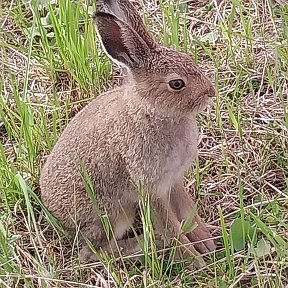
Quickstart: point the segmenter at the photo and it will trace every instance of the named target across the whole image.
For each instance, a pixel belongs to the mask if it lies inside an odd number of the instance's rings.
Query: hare
[[[53,215],[57,217],[72,235],[76,233],[77,224],[83,245],[80,256],[87,260],[94,260],[94,254],[85,240],[89,239],[95,248],[115,252],[120,247],[124,255],[139,251],[140,247],[136,238],[124,239],[123,235],[130,229],[139,203],[140,195],[137,183],[141,183],[143,190],[150,198],[150,204],[156,216],[155,233],[163,236],[163,228],[167,228],[169,238],[178,237],[183,244],[179,250],[189,256],[214,251],[215,245],[208,230],[199,216],[195,214],[196,229],[186,234],[181,233],[181,222],[189,216],[195,204],[184,188],[183,180],[186,169],[190,166],[197,155],[198,130],[196,120],[197,113],[203,109],[215,94],[215,90],[211,82],[206,78],[188,55],[159,45],[147,29],[133,4],[126,0],[100,0],[94,18],[101,43],[108,56],[116,63],[126,67],[129,71],[127,83],[97,97],[73,118],[62,134],[44,165],[40,179],[41,196],[44,203]],[[107,213],[118,245],[106,236],[100,213]],[[95,207],[88,193],[83,174],[83,166],[91,181],[99,211]]]

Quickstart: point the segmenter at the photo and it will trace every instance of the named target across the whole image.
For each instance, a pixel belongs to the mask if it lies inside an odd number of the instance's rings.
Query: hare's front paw
[[[204,266],[205,264],[204,260],[203,259],[199,253],[195,248],[193,244],[189,241],[188,237],[182,234],[179,239],[181,244],[179,246],[179,242],[177,243],[178,245],[176,246],[178,246],[176,250],[175,259],[180,260],[194,259],[193,262],[195,267],[200,268]]]
[[[214,251],[216,247],[215,243],[209,230],[205,225],[203,221],[199,215],[197,214],[195,218],[195,219],[197,226],[195,229],[186,235],[188,238],[193,244],[196,249],[202,254]]]

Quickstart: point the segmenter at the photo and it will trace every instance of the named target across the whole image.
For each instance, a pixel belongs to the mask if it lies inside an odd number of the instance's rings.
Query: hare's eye
[[[176,79],[174,80],[170,80],[169,82],[169,86],[174,90],[180,90],[185,87],[185,82],[181,79]]]

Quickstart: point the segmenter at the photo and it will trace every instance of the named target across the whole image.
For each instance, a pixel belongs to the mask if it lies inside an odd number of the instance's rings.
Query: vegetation
[[[202,134],[197,164],[187,173],[186,185],[193,196],[199,199],[199,208],[203,216],[211,226],[219,245],[217,251],[207,256],[207,265],[200,269],[190,269],[189,265],[151,254],[144,248],[143,261],[137,261],[129,257],[125,259],[103,258],[101,262],[83,265],[79,263],[77,243],[70,243],[41,203],[38,184],[41,167],[61,132],[76,112],[100,93],[113,85],[121,83],[121,70],[111,64],[99,47],[91,17],[95,8],[93,1],[83,0],[18,0],[4,1],[0,12],[0,141],[0,287],[218,287],[288,287],[288,74],[288,6],[284,0],[228,0],[202,1],[148,0],[140,7],[148,26],[162,43],[190,53],[206,74],[214,78],[218,93],[215,103],[199,117]],[[143,205],[142,218],[145,233],[151,233],[147,207]]]

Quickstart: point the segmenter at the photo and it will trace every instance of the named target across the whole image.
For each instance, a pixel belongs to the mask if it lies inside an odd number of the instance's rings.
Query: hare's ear
[[[136,8],[129,0],[97,0],[97,7],[98,11],[102,11],[107,12],[114,15],[119,19],[126,23],[135,30],[144,41],[151,49],[157,46],[157,44],[154,39],[145,26],[143,21]]]
[[[125,23],[113,15],[105,12],[96,12],[94,18],[96,22],[97,26],[97,30],[101,40],[103,46],[107,54],[111,57],[113,61],[119,64],[123,64],[129,68],[133,68],[143,66],[147,60],[150,49],[140,36],[129,26]]]

